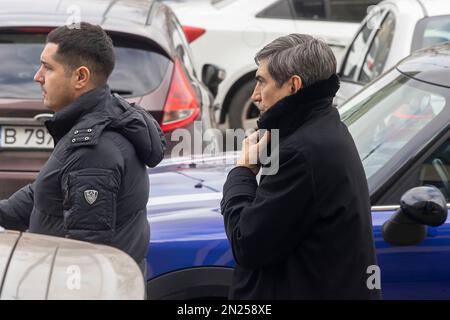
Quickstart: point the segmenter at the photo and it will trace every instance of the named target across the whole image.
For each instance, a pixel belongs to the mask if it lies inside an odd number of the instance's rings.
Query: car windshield
[[[412,46],[412,51],[430,46],[436,44],[445,42],[450,41],[450,15],[443,16],[438,16],[425,18],[418,22],[416,26]]]
[[[444,125],[436,123],[443,120],[438,117],[447,107],[450,100],[450,89],[436,86],[415,80],[404,75],[394,69],[358,94],[341,107],[340,111],[342,120],[348,127],[353,137],[364,167],[370,185],[375,183],[377,173],[382,171],[388,165],[413,152],[428,142],[434,134],[440,130]],[[422,134],[426,129],[430,129],[428,134]],[[412,143],[416,139],[416,143]]]
[[[2,61],[2,70],[0,74],[0,98],[25,99],[41,99],[41,87],[32,80],[40,65],[40,56],[44,46],[46,34],[40,33],[0,33],[0,61]],[[108,84],[113,91],[128,97],[135,96],[141,96],[149,93],[156,89],[161,83],[168,67],[169,59],[158,53],[136,46],[115,46],[116,61],[115,68],[110,77]]]

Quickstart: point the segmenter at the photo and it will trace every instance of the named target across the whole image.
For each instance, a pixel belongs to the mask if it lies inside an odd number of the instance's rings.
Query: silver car
[[[126,299],[141,300],[145,298],[144,278],[138,266],[131,257],[119,250],[111,247],[57,237],[3,230],[0,226],[0,300],[6,300],[81,299],[85,300],[114,299]]]

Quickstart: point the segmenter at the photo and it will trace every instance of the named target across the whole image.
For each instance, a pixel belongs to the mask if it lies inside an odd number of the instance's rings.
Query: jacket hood
[[[130,104],[124,99],[115,93],[112,100],[118,103],[124,112],[112,121],[110,127],[117,130],[131,142],[135,148],[140,159],[149,167],[153,167],[160,163],[163,158],[166,147],[166,140],[162,131],[156,120],[145,110],[141,107],[134,104]]]
[[[329,79],[323,80],[300,90],[296,93],[282,99],[276,103],[260,116],[258,120],[258,125],[259,129],[268,129],[266,130],[276,129],[280,129],[280,136],[286,136],[305,122],[311,114],[327,108],[331,108],[333,99],[340,86],[340,82],[337,75],[332,75]]]
[[[142,107],[129,103],[117,94],[112,95],[108,86],[106,85],[85,93],[72,103],[56,113],[53,118],[46,121],[46,125],[50,133],[53,137],[56,145],[66,134],[70,135],[70,139],[73,148],[83,146],[96,145],[103,130],[111,130],[116,131],[125,137],[134,147],[139,157],[143,163],[150,167],[156,166],[163,158],[166,145],[166,141],[157,121],[146,111]]]

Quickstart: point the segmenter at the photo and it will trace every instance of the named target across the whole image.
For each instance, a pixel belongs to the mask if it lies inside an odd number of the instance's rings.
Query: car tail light
[[[189,43],[191,43],[197,39],[201,36],[206,32],[206,30],[201,28],[188,26],[183,26],[183,29],[186,37]]]
[[[167,99],[164,108],[164,113],[161,127],[164,132],[171,131],[178,128],[183,127],[191,123],[196,119],[200,112],[200,108],[196,93],[189,80],[179,60],[177,58],[175,65],[171,83]]]

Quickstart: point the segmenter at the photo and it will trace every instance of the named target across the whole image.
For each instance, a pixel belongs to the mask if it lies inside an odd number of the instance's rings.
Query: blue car
[[[381,288],[384,299],[450,299],[450,222],[447,218],[450,194],[450,44],[445,44],[416,52],[359,92],[340,108],[341,117],[348,127],[353,136],[363,163],[368,181],[372,207],[373,231],[376,244],[378,264],[381,272]],[[228,172],[234,165],[236,154],[229,153],[209,158],[167,160],[159,167],[149,170],[151,187],[148,209],[148,219],[152,230],[148,256],[148,294],[150,299],[226,298],[231,279],[234,263],[232,252],[227,240],[220,211],[221,192]],[[438,220],[433,220],[439,212]]]

